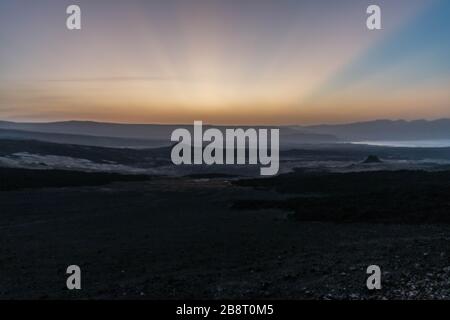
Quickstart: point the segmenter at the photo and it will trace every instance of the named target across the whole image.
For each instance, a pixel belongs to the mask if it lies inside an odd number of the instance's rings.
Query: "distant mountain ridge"
[[[337,136],[340,140],[349,141],[380,140],[392,141],[395,140],[427,140],[450,139],[450,119],[440,119],[436,120],[415,120],[411,121],[401,120],[380,120],[342,124],[331,125],[329,124],[309,126],[300,126],[304,130],[312,133],[331,134]]]
[[[305,143],[329,143],[351,141],[365,141],[384,140],[388,141],[403,140],[427,140],[450,139],[450,119],[441,119],[437,120],[416,120],[412,121],[398,120],[379,120],[341,124],[329,124],[306,126],[280,126],[281,142],[288,146]],[[0,121],[0,129],[22,131],[19,135],[23,135],[32,138],[34,132],[36,139],[41,140],[43,133],[50,134],[56,134],[71,135],[69,140],[83,140],[81,136],[100,137],[104,139],[113,138],[134,140],[127,140],[133,145],[145,140],[161,141],[170,142],[170,136],[173,130],[180,128],[192,129],[192,125],[136,124],[107,123],[90,121],[72,121],[41,123],[24,123],[4,121]],[[221,125],[216,127],[222,130],[226,128],[247,128],[251,126],[225,126]],[[44,140],[53,141],[62,137],[56,137],[46,136]],[[258,128],[271,128],[275,126],[254,126]],[[106,145],[100,139],[96,145]],[[120,141],[110,142],[116,146]],[[205,129],[213,126],[204,124]],[[77,138],[72,135],[80,136]],[[28,135],[23,132],[28,132]]]
[[[149,139],[123,138],[85,135],[41,132],[20,130],[8,129],[0,129],[0,139],[23,140],[33,140],[45,142],[80,145],[119,148],[123,147],[142,148],[156,148],[170,145],[167,141],[163,140]]]
[[[170,140],[171,135],[174,130],[180,128],[185,128],[192,131],[192,125],[172,125],[150,124],[128,124],[108,123],[85,121],[75,121],[40,123],[21,123],[4,121],[0,121],[0,137],[28,139],[61,143],[88,144],[87,145],[107,146],[128,145],[127,140],[131,146],[143,146],[162,142],[166,145],[172,144]],[[298,144],[321,143],[332,143],[338,141],[335,136],[327,134],[305,132],[297,127],[289,127],[285,126],[280,128],[281,141],[282,147],[287,148]],[[222,130],[229,128],[251,128],[248,126],[213,126]],[[211,125],[204,125],[204,130],[211,127]],[[260,126],[256,128],[272,128],[274,127]]]
[[[134,124],[107,123],[90,121],[70,121],[39,123],[25,123],[4,121],[0,121],[0,129],[6,129],[47,133],[70,134],[122,138],[149,139],[160,139],[167,140],[167,133],[181,126],[173,125]]]

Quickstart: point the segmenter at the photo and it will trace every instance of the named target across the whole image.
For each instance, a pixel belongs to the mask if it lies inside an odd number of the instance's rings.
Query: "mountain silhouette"
[[[347,124],[327,125],[303,126],[302,129],[308,132],[334,135],[340,139],[346,141],[381,140],[423,140],[450,139],[450,119],[429,120],[416,120],[412,121],[398,120],[379,120],[364,122],[351,123]]]

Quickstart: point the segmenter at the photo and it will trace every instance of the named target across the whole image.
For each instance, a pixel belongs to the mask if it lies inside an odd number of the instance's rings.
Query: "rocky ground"
[[[288,199],[290,195],[271,190],[233,185],[227,178],[207,179],[161,177],[147,181],[119,182],[102,186],[31,189],[0,192],[0,299],[50,299],[54,298],[73,299],[95,298],[100,299],[217,299],[221,298],[250,299],[450,299],[450,226],[445,224],[342,223],[301,221],[292,217],[292,212],[277,209],[249,210],[235,210],[232,205],[238,201],[263,199],[277,201]],[[66,266],[78,264],[82,270],[82,291],[65,290]],[[375,292],[366,289],[366,267],[375,264],[382,268],[382,290]]]

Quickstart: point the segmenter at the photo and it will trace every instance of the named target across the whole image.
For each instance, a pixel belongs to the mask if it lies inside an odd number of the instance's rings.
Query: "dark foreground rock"
[[[281,209],[294,213],[293,218],[302,221],[314,221],[344,223],[396,223],[415,224],[450,223],[450,171],[431,172],[421,171],[408,171],[383,171],[344,173],[333,173],[319,172],[307,173],[300,171],[267,179],[254,179],[235,181],[235,185],[275,190],[281,194],[286,195],[286,199],[279,200],[265,199],[254,200],[250,199],[235,202],[234,207],[238,209]]]
[[[370,155],[362,162],[365,164],[371,164],[378,163],[382,163],[382,162],[378,156],[374,155]]]
[[[0,191],[5,191],[23,189],[34,189],[54,187],[55,188],[81,186],[98,186],[120,181],[144,181],[149,179],[151,177],[144,175],[122,174],[115,173],[93,172],[86,172],[63,170],[37,170],[8,168],[0,168]]]
[[[101,186],[48,189],[43,188],[0,192],[0,275],[0,299],[88,299],[331,299],[450,299],[450,266],[448,254],[450,250],[450,226],[443,224],[394,224],[309,222],[290,219],[285,211],[273,209],[240,211],[231,209],[230,204],[240,200],[264,200],[280,201],[288,199],[285,194],[269,190],[262,190],[230,184],[229,179],[213,180],[155,178],[148,181],[118,182]],[[78,264],[82,270],[82,290],[75,292],[66,290],[66,267],[72,264]],[[382,272],[382,290],[373,292],[366,289],[367,267],[373,264],[380,265]],[[332,189],[339,187],[345,192],[344,185],[334,185],[337,177],[329,176],[310,180]],[[347,180],[360,181],[361,176],[348,176]],[[411,185],[411,175],[405,175],[410,183],[403,182],[404,187]],[[378,186],[373,176],[369,181],[373,187]],[[273,185],[283,189],[283,184]]]

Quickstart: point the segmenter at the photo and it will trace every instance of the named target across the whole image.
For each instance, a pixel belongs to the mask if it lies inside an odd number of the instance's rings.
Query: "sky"
[[[214,124],[303,124],[336,123],[382,119],[432,119],[450,117],[450,1],[446,0],[191,0],[0,0],[0,120],[28,121],[88,120],[130,123],[192,123],[195,119]],[[66,7],[72,4],[80,5],[82,13],[82,30],[71,31],[66,28]],[[382,12],[382,30],[367,30],[367,7],[372,4],[380,5]]]

